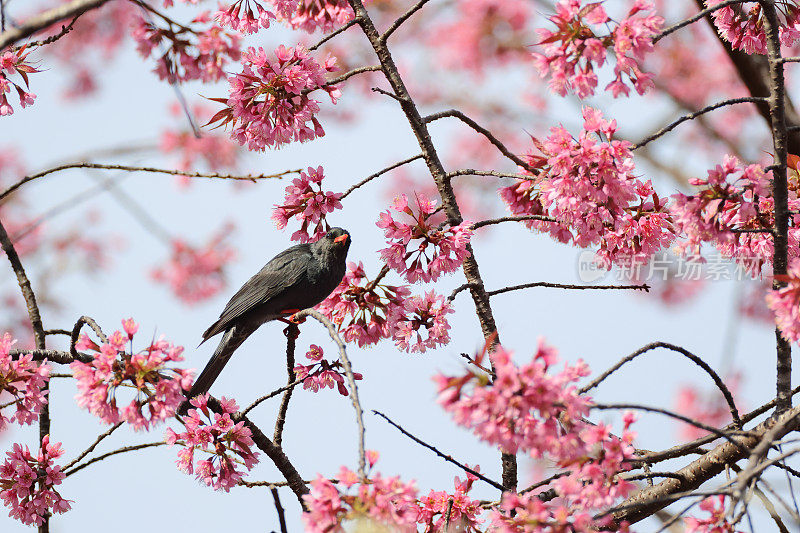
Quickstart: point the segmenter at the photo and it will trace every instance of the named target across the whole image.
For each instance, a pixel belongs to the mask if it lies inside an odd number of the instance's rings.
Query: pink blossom
[[[80,391],[76,397],[78,405],[87,409],[109,425],[124,421],[132,425],[135,430],[147,430],[153,425],[171,417],[184,398],[183,391],[190,388],[192,380],[190,371],[167,365],[183,360],[183,347],[175,346],[161,338],[153,342],[145,349],[136,353],[126,352],[126,345],[132,344],[133,336],[139,326],[131,319],[123,320],[124,334],[117,330],[101,346],[83,334],[76,345],[77,350],[94,352],[92,362],[73,361],[70,365]],[[122,386],[135,389],[135,395],[128,405],[119,408],[117,404],[117,393]]]
[[[9,422],[15,422],[21,425],[32,424],[38,420],[38,416],[42,409],[47,403],[47,391],[42,389],[48,384],[51,368],[46,362],[39,363],[34,361],[31,353],[23,354],[15,359],[10,354],[11,347],[15,342],[7,332],[0,339],[0,390],[3,405],[0,409],[15,408],[15,412],[9,416],[0,411],[0,432],[5,429]],[[10,402],[6,394],[11,396]]]
[[[601,2],[585,3],[581,0],[560,0],[556,5],[556,13],[548,19],[557,26],[555,30],[539,29],[540,45],[544,53],[533,53],[534,61],[543,78],[550,74],[550,89],[563,97],[570,89],[580,98],[585,98],[593,95],[598,83],[595,67],[602,67],[606,59],[607,49],[613,52],[616,63],[614,67],[615,79],[605,87],[615,96],[628,95],[629,91],[626,82],[631,84],[640,95],[653,87],[652,75],[643,72],[640,65],[644,58],[653,48],[652,39],[660,30],[664,19],[652,13],[653,7],[652,2],[636,1],[624,18],[617,22],[607,16]]]
[[[741,50],[748,54],[767,55],[765,24],[762,10],[759,2],[743,2],[741,6],[727,6],[712,12],[714,23],[722,37],[731,43],[731,47],[736,50]],[[800,7],[786,3],[777,9],[779,20],[779,36],[782,46],[792,46],[800,37]],[[717,4],[722,0],[705,0],[706,5],[710,7]],[[749,9],[745,8],[745,4],[750,5]]]
[[[725,507],[725,495],[718,495],[705,498],[699,505],[700,510],[704,511],[710,514],[709,518],[701,519],[690,517],[683,518],[686,525],[686,533],[742,533],[734,529],[735,526],[729,522]]]
[[[528,155],[528,162],[539,171],[536,176],[500,190],[500,194],[512,213],[520,215],[540,215],[552,218],[554,222],[534,220],[525,223],[530,228],[549,232],[553,238],[561,242],[570,242],[580,247],[599,246],[596,261],[608,269],[613,264],[625,265],[646,263],[652,255],[673,240],[672,224],[666,209],[666,202],[657,195],[649,181],[643,181],[635,175],[630,143],[613,139],[617,122],[605,120],[599,111],[589,107],[583,107],[584,127],[577,140],[562,127],[551,128],[551,135],[541,142],[534,138],[535,145],[543,155]]]
[[[28,91],[29,85],[28,75],[34,73],[41,71],[33,67],[27,59],[30,52],[26,51],[27,45],[14,50],[7,49],[0,52],[0,116],[5,116],[13,114],[13,109],[5,94],[11,92],[12,87],[16,90],[19,100],[20,105],[24,108],[33,104],[36,96]],[[19,76],[24,87],[16,82],[11,81],[10,77],[15,75]]]
[[[429,282],[437,279],[443,274],[455,271],[469,254],[466,248],[472,235],[471,222],[465,221],[455,226],[447,225],[443,227],[434,224],[432,220],[436,207],[436,202],[419,193],[415,197],[417,210],[411,208],[405,195],[397,197],[392,208],[403,216],[407,222],[395,220],[390,211],[381,213],[377,226],[383,229],[389,245],[381,251],[381,256],[386,263],[412,283],[419,281]]]
[[[168,284],[176,296],[185,303],[190,304],[196,303],[212,297],[225,288],[227,282],[225,274],[225,268],[235,257],[235,251],[224,243],[233,228],[231,224],[227,224],[215,234],[204,247],[192,247],[181,239],[175,239],[172,243],[172,255],[166,264],[153,270],[151,275],[155,281]]]
[[[683,254],[699,257],[702,244],[707,242],[713,244],[723,256],[733,258],[754,277],[759,276],[763,266],[771,264],[773,255],[772,237],[767,233],[752,232],[739,234],[736,230],[759,230],[772,228],[774,223],[774,202],[772,198],[770,182],[773,176],[759,165],[741,165],[735,157],[726,155],[722,164],[709,171],[707,179],[693,178],[689,183],[700,189],[694,194],[688,195],[681,193],[673,195],[670,210],[676,228],[684,237],[677,247]],[[800,229],[794,226],[789,229],[789,242],[790,258],[797,256],[800,245]],[[800,208],[800,200],[793,194],[789,201],[789,208],[793,210]],[[800,216],[793,216],[795,224],[800,221]]]
[[[253,443],[251,430],[245,426],[243,420],[235,424],[231,416],[240,409],[235,401],[224,397],[219,402],[222,408],[222,413],[213,413],[208,406],[209,394],[193,397],[190,402],[195,408],[189,410],[187,416],[182,419],[186,431],[179,433],[167,428],[166,441],[171,446],[177,444],[181,446],[176,463],[180,470],[188,474],[194,473],[198,480],[215,489],[227,492],[243,478],[243,472],[238,466],[243,463],[248,472],[258,463],[258,453],[251,450]],[[198,460],[195,465],[195,451],[210,456],[206,459]]]
[[[416,522],[425,525],[424,533],[432,533],[438,531],[445,531],[444,525],[448,521],[450,529],[467,532],[477,532],[481,521],[478,516],[481,512],[480,501],[471,499],[468,494],[477,477],[467,472],[465,481],[455,478],[455,491],[451,494],[445,491],[435,491],[431,490],[429,494],[419,499],[420,511]],[[475,470],[480,470],[476,466]]]
[[[213,117],[209,123],[217,123],[221,126],[231,123],[232,127],[231,137],[242,145],[246,144],[250,150],[261,151],[268,147],[279,147],[293,141],[305,142],[324,135],[324,130],[315,116],[320,110],[318,101],[309,97],[308,93],[317,89],[322,89],[327,92],[334,104],[341,93],[336,86],[326,85],[325,72],[336,71],[335,58],[330,57],[321,64],[311,57],[306,49],[301,46],[294,48],[287,48],[282,45],[274,51],[274,57],[269,57],[263,48],[248,48],[243,55],[243,72],[227,78],[231,87],[229,99],[214,99],[227,105]]]
[[[323,191],[321,183],[324,177],[323,168],[320,166],[315,169],[308,166],[307,172],[301,172],[299,178],[294,179],[290,185],[285,188],[286,194],[283,205],[275,205],[272,217],[279,229],[285,228],[289,220],[293,217],[301,222],[301,228],[292,235],[292,240],[298,240],[303,243],[313,242],[321,238],[330,228],[326,218],[329,213],[342,208],[340,200],[342,194],[329,191]]]
[[[34,457],[28,447],[15,443],[11,451],[5,453],[7,457],[0,467],[0,496],[5,506],[10,508],[9,515],[27,525],[41,525],[45,517],[53,513],[63,514],[70,509],[70,501],[64,499],[54,487],[61,484],[65,476],[60,466],[54,464],[54,460],[64,454],[60,443],[50,443],[50,435],[45,435],[42,439],[40,452]]]
[[[447,300],[433,291],[429,291],[422,296],[415,296],[407,302],[407,315],[398,321],[393,335],[396,345],[401,349],[408,351],[424,353],[427,348],[433,349],[440,345],[446,345],[451,341],[448,332],[450,326],[445,316],[453,312]]]
[[[294,368],[296,379],[303,379],[303,388],[315,392],[325,388],[335,388],[344,396],[350,395],[345,385],[346,379],[346,374],[340,361],[336,361],[330,362],[323,358],[324,353],[322,348],[317,345],[312,344],[310,349],[305,356],[314,363],[310,365],[296,365]],[[354,372],[353,376],[355,380],[360,380],[364,377],[359,373]]]
[[[269,28],[270,21],[276,18],[274,13],[266,9],[256,0],[237,0],[228,6],[221,5],[219,10],[216,14],[218,20],[221,26],[225,26],[245,34],[255,33],[261,29]]]
[[[782,288],[769,291],[766,296],[766,301],[769,308],[774,314],[774,320],[783,337],[792,342],[800,342],[800,258],[794,258],[791,262],[786,276],[780,279],[786,283]]]
[[[713,427],[722,427],[731,421],[730,409],[725,399],[716,388],[704,391],[693,385],[685,385],[680,388],[675,398],[675,411],[687,417]],[[691,440],[706,436],[708,432],[693,425],[682,423],[679,435],[682,439]],[[735,396],[741,389],[742,376],[740,372],[735,372],[724,376],[723,381]]]
[[[199,29],[192,33],[187,32],[175,33],[172,29],[159,27],[153,22],[137,17],[131,34],[137,43],[137,50],[143,58],[154,57],[157,61],[154,71],[160,79],[172,82],[183,82],[193,80],[201,80],[205,82],[220,81],[225,75],[225,68],[229,61],[238,61],[240,57],[240,44],[241,36],[235,32],[228,32],[218,25],[212,25],[206,29]]]
[[[381,339],[392,337],[397,323],[405,317],[406,302],[411,293],[407,285],[395,286],[368,280],[361,261],[357,264],[350,262],[343,280],[328,298],[318,305],[317,309],[328,317],[338,328],[346,342],[356,342],[360,347],[375,344]]]
[[[399,477],[384,478],[380,473],[372,474],[367,480],[359,480],[356,474],[343,466],[338,477],[345,490],[340,490],[330,481],[318,475],[311,483],[311,492],[303,497],[309,511],[302,516],[307,531],[311,533],[343,533],[342,520],[362,520],[367,524],[374,523],[374,529],[411,533],[417,531],[415,525],[418,516],[417,497],[417,490],[413,482],[403,483]],[[352,487],[356,487],[352,494],[348,493]]]
[[[290,17],[286,17],[290,25],[295,29],[301,29],[309,33],[319,30],[325,33],[329,32],[353,19],[354,13],[347,0],[299,0],[299,5]]]

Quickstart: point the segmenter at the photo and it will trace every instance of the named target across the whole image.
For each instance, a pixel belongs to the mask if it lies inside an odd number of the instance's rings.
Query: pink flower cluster
[[[354,13],[347,0],[299,0],[299,6],[287,20],[294,29],[301,29],[309,33],[319,30],[325,33],[332,31],[335,27],[343,25],[353,19]]]
[[[192,247],[180,239],[175,239],[172,243],[172,254],[165,265],[155,268],[151,275],[155,281],[168,284],[174,293],[179,299],[188,304],[194,304],[214,296],[226,286],[225,266],[235,258],[235,250],[223,243],[232,230],[232,225],[226,224],[220,231],[215,234],[204,247]]]
[[[16,90],[21,107],[24,108],[33,104],[36,97],[35,94],[28,92],[29,88],[28,74],[40,72],[26,61],[29,52],[25,51],[26,46],[23,46],[15,50],[6,49],[5,51],[0,51],[0,116],[4,116],[13,114],[13,109],[7,98],[6,94],[11,92],[12,87]],[[15,74],[22,78],[25,88],[16,83],[11,81],[9,77]]]
[[[605,522],[593,518],[594,511],[608,506],[631,491],[634,485],[619,478],[618,473],[629,469],[628,462],[635,456],[632,444],[635,435],[627,429],[635,419],[628,413],[625,417],[625,429],[620,439],[612,435],[607,424],[591,424],[585,418],[591,407],[590,399],[579,394],[574,382],[588,374],[588,368],[582,361],[555,374],[548,372],[557,361],[556,352],[541,341],[531,363],[519,366],[513,363],[510,353],[499,346],[490,356],[496,373],[492,380],[483,373],[477,374],[468,369],[466,375],[451,377],[441,375],[435,376],[439,386],[439,402],[454,418],[458,424],[471,430],[481,439],[511,453],[525,451],[535,458],[546,458],[570,472],[550,484],[560,497],[545,503],[532,494],[522,495],[506,494],[500,509],[492,513],[493,526],[500,531],[523,531],[535,524],[550,523],[554,531],[591,531]],[[484,354],[476,357],[479,365]]]
[[[419,281],[429,282],[437,279],[443,274],[455,271],[469,254],[466,248],[472,235],[471,222],[465,221],[456,226],[435,224],[433,218],[436,211],[436,202],[421,194],[416,195],[417,212],[409,206],[408,198],[403,194],[395,198],[392,208],[399,213],[406,215],[410,222],[396,221],[389,210],[380,214],[377,226],[383,229],[388,242],[387,248],[381,250],[381,256],[388,266],[400,273],[411,283]]]
[[[173,345],[162,338],[155,341],[138,353],[128,353],[124,347],[131,342],[139,326],[131,319],[122,320],[124,332],[116,331],[100,347],[86,335],[81,336],[76,346],[78,350],[95,352],[91,363],[76,361],[70,364],[79,390],[76,400],[79,406],[84,407],[108,424],[115,424],[122,421],[128,422],[135,430],[147,430],[152,426],[173,416],[177,408],[184,399],[183,391],[190,388],[192,381],[192,371],[167,366],[171,363],[183,361],[183,347]],[[119,408],[117,404],[117,393],[122,386],[134,389],[133,398],[127,406]]]
[[[769,308],[774,314],[775,322],[783,337],[792,342],[800,342],[800,258],[794,258],[789,265],[788,274],[781,280],[786,282],[785,286],[779,289],[769,291],[766,296],[766,301]]]
[[[447,345],[450,341],[449,332],[450,326],[445,316],[453,312],[448,301],[441,295],[437,294],[433,291],[429,291],[420,296],[414,296],[406,301],[406,311],[405,316],[398,320],[393,337],[398,348],[408,351],[425,353],[426,348],[434,349],[439,345]]]
[[[53,460],[64,454],[60,443],[51,444],[49,435],[45,435],[42,440],[40,451],[34,458],[28,447],[15,443],[11,451],[5,453],[7,457],[0,467],[0,496],[5,506],[10,508],[9,516],[20,521],[26,525],[42,525],[45,516],[54,513],[63,514],[70,509],[70,501],[64,499],[54,487],[61,484],[65,476],[58,465],[53,464]]]
[[[303,379],[303,389],[310,390],[315,393],[322,389],[336,387],[339,393],[344,396],[350,395],[345,385],[346,375],[340,361],[330,362],[323,358],[324,352],[320,346],[312,344],[305,356],[314,363],[307,365],[297,364],[294,368],[296,379]],[[364,377],[359,373],[354,372],[353,376],[355,380],[360,380]]]
[[[290,185],[285,188],[286,196],[282,205],[275,205],[272,216],[279,230],[285,228],[289,220],[293,217],[301,221],[301,228],[292,234],[292,240],[298,240],[303,243],[313,242],[323,237],[330,227],[326,219],[327,215],[337,209],[341,209],[342,205],[340,201],[342,194],[329,191],[323,191],[321,184],[324,177],[323,168],[320,166],[316,168],[308,167],[307,172],[301,172],[299,178],[295,178]]]
[[[550,74],[550,89],[563,97],[571,89],[580,99],[594,95],[598,82],[595,66],[600,68],[605,62],[608,49],[612,49],[617,63],[614,67],[615,79],[605,87],[616,97],[630,94],[626,79],[640,95],[654,86],[651,74],[642,71],[640,64],[653,47],[652,39],[659,31],[663,22],[662,18],[652,13],[653,5],[649,0],[635,0],[627,15],[619,22],[613,21],[606,13],[601,2],[586,3],[581,0],[560,0],[556,5],[556,14],[548,19],[557,26],[554,31],[543,29],[538,30],[543,53],[533,53],[534,60],[543,78]],[[598,35],[592,27],[603,26],[604,32]]]
[[[701,519],[690,517],[683,518],[686,525],[685,533],[743,533],[735,530],[735,526],[729,522],[725,507],[725,495],[716,495],[704,499],[699,505],[700,509],[710,514],[709,518]]]
[[[318,305],[317,309],[328,317],[341,331],[346,342],[355,342],[361,347],[375,344],[383,338],[390,338],[398,321],[404,316],[405,304],[411,292],[407,286],[398,286],[375,283],[368,279],[361,261],[357,264],[350,262],[343,280],[327,299]]]
[[[633,262],[646,263],[652,255],[673,240],[673,231],[665,201],[658,197],[649,180],[643,181],[635,176],[630,142],[613,139],[617,122],[603,119],[601,112],[589,107],[583,107],[584,129],[576,141],[564,127],[554,127],[543,143],[533,139],[542,156],[529,155],[529,163],[540,171],[536,176],[500,190],[500,195],[513,214],[520,215],[542,215],[552,217],[555,222],[533,220],[526,223],[530,228],[549,232],[553,238],[565,243],[571,241],[578,247],[599,246],[596,260],[608,269],[613,263],[628,267]]]
[[[756,164],[744,166],[733,156],[726,156],[722,164],[709,171],[707,179],[694,178],[689,183],[700,188],[695,194],[687,195],[680,193],[673,195],[670,210],[677,230],[685,235],[685,240],[678,245],[678,249],[688,255],[700,256],[700,246],[706,242],[711,243],[726,257],[734,258],[754,277],[759,276],[764,265],[772,263],[773,241],[769,233],[737,233],[736,230],[770,230],[774,223],[774,202],[771,195],[771,172],[765,172],[761,166]],[[794,215],[794,224],[789,231],[789,241],[790,257],[797,256],[800,243],[800,230],[796,227],[800,220],[800,216]],[[800,207],[796,192],[790,195],[789,208],[794,211]]]
[[[15,422],[21,425],[34,423],[43,407],[47,402],[46,392],[42,390],[49,381],[50,367],[46,362],[40,363],[33,361],[32,354],[24,354],[15,360],[9,353],[12,346],[16,341],[6,332],[0,340],[0,394],[3,404],[0,408],[15,407],[16,411],[10,416],[6,416],[0,410],[0,432],[5,429],[9,422]],[[6,394],[11,396],[10,403]]]
[[[221,4],[219,9],[215,15],[220,25],[229,27],[244,34],[250,34],[258,32],[262,28],[269,28],[270,21],[276,18],[274,13],[266,9],[256,0],[236,0],[231,4],[226,6]]]
[[[311,533],[344,533],[343,520],[361,522],[366,526],[366,530],[386,530],[407,533],[417,532],[416,525],[418,515],[417,492],[414,482],[406,483],[402,482],[399,477],[384,477],[379,473],[372,474],[370,478],[360,480],[354,472],[343,466],[337,477],[345,491],[340,491],[331,481],[320,476],[311,482],[311,492],[303,497],[309,511],[302,516],[307,531]],[[370,470],[378,456],[374,453],[369,454]],[[347,493],[353,486],[358,486],[354,494]]]
[[[406,351],[421,352],[449,343],[449,324],[445,316],[453,311],[444,297],[431,291],[421,296],[411,297],[410,287],[403,285],[398,286],[379,283],[367,279],[362,263],[355,264],[351,262],[342,282],[327,299],[316,307],[340,329],[346,342],[355,342],[361,347],[375,344],[382,339],[392,338],[398,347]]]
[[[758,2],[742,2],[741,5],[723,7],[712,13],[713,20],[721,36],[731,43],[733,49],[741,50],[748,54],[767,54],[766,39],[762,9]],[[793,2],[775,2],[780,19],[779,36],[781,44],[785,46],[791,46],[800,39],[800,8]],[[705,0],[706,5],[711,7],[721,2],[721,0]]]
[[[199,480],[215,489],[227,492],[242,479],[243,473],[236,465],[243,463],[249,472],[258,462],[258,453],[251,450],[253,443],[251,430],[244,426],[244,422],[234,423],[231,415],[237,412],[239,408],[235,401],[224,397],[220,401],[223,413],[212,413],[208,406],[209,394],[193,397],[190,403],[196,408],[188,410],[188,414],[183,420],[185,431],[179,434],[168,427],[166,435],[167,443],[171,446],[177,444],[184,447],[178,452],[177,464],[180,470],[188,474],[194,473]],[[194,461],[194,451],[210,454],[210,458]]]
[[[221,80],[225,75],[225,67],[229,61],[238,61],[240,57],[240,34],[233,32],[228,32],[218,25],[211,25],[206,30],[188,31],[184,29],[161,28],[138,16],[134,22],[132,36],[137,44],[137,50],[143,58],[154,57],[157,62],[154,72],[163,80],[171,82],[183,82],[193,80],[201,80],[205,82],[213,82]],[[202,15],[192,22],[199,23],[207,23],[209,17]]]
[[[687,385],[680,388],[675,399],[675,412],[713,427],[721,427],[732,421],[729,407],[724,398],[716,387],[706,392],[693,385]],[[707,436],[709,432],[690,424],[681,423],[680,438],[687,440],[691,440]],[[742,376],[738,371],[723,377],[724,382],[735,398],[741,387]]]
[[[455,489],[452,494],[445,491],[435,491],[431,490],[429,494],[419,499],[420,508],[417,522],[425,525],[424,533],[431,533],[441,531],[462,531],[466,533],[477,532],[481,521],[478,516],[481,512],[480,501],[471,499],[468,494],[477,478],[472,474],[466,472],[466,479],[462,481],[457,476],[454,481]],[[449,528],[445,530],[445,525],[449,520]],[[475,470],[480,470],[476,466]]]
[[[219,122],[218,127],[231,123],[233,128],[230,136],[242,145],[246,144],[250,150],[260,151],[268,147],[279,147],[293,141],[305,142],[324,135],[324,130],[315,116],[320,110],[318,101],[309,97],[308,93],[320,88],[327,92],[334,104],[341,93],[336,86],[326,84],[324,73],[334,71],[336,59],[329,56],[321,66],[302,45],[292,49],[281,45],[274,51],[274,58],[269,57],[263,48],[248,48],[243,55],[243,72],[229,77],[230,95],[228,99],[213,99],[227,105],[211,119],[210,124]]]

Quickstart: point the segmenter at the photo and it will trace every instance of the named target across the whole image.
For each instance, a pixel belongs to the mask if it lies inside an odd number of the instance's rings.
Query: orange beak
[[[344,234],[340,236],[335,238],[334,241],[336,243],[342,243],[347,241],[348,237],[348,235],[346,234]]]

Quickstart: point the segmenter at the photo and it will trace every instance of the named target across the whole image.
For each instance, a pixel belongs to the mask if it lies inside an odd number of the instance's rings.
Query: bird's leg
[[[299,336],[300,332],[298,327],[296,323],[292,322],[288,322],[289,325],[283,330],[284,335],[291,340],[296,340]]]

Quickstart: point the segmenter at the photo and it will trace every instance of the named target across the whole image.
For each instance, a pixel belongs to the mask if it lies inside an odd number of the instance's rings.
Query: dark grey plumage
[[[198,377],[188,395],[188,399],[207,392],[237,348],[263,323],[290,315],[300,310],[315,306],[327,297],[343,279],[346,266],[345,262],[350,243],[349,233],[341,228],[332,228],[325,236],[313,243],[295,245],[277,255],[235,293],[222,312],[218,320],[203,333],[203,342],[220,333],[224,334],[210,361]],[[185,403],[180,410],[184,412],[188,407]]]

